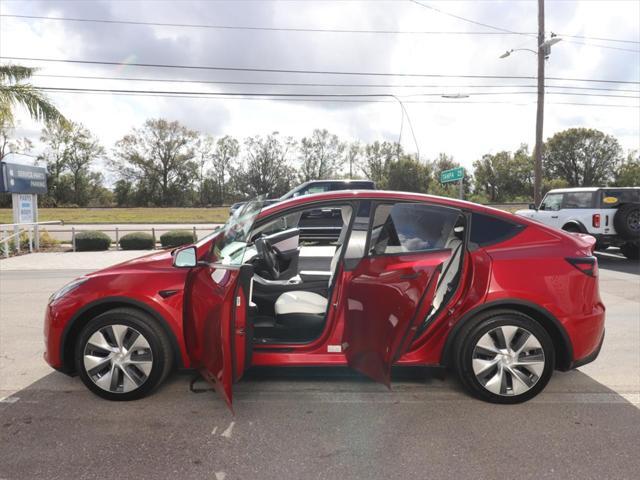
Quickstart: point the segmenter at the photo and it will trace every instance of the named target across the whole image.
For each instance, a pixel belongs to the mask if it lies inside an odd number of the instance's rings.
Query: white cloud
[[[0,18],[0,55],[119,61],[135,58],[138,62],[329,70],[535,76],[536,58],[524,50],[502,60],[497,57],[508,48],[535,48],[535,38],[497,35],[383,35],[240,31],[133,26]],[[400,111],[397,104],[315,103],[89,95],[57,93],[51,95],[67,116],[85,124],[109,147],[132,128],[141,125],[146,118],[162,116],[215,135],[231,134],[240,137],[277,131],[299,138],[320,126],[351,140],[396,140],[400,129]],[[406,2],[113,2],[109,3],[59,2],[2,2],[2,13],[238,25],[364,29],[481,31],[487,30]],[[535,95],[478,96],[448,103],[406,104],[424,159],[446,151],[467,166],[484,153],[517,148],[520,143],[534,144]],[[395,89],[398,94],[487,92],[498,90],[490,87],[472,89],[464,85],[493,84],[535,85],[535,81],[479,80],[470,79],[322,76],[113,67],[43,63],[42,74],[91,75],[259,81],[323,81],[330,82],[428,84],[440,87]],[[625,149],[639,148],[640,115],[638,109],[569,105],[558,103],[638,104],[638,100],[617,98],[547,95],[545,137],[568,127],[583,126],[596,128],[617,136]],[[620,1],[600,2],[546,2],[548,32],[639,40],[640,3]],[[640,78],[640,54],[576,44],[567,38],[554,48],[546,67],[548,76],[578,78],[612,78],[638,82]],[[531,32],[536,31],[536,1],[424,2],[446,11],[510,29]],[[268,87],[38,78],[37,84],[53,86],[205,91],[292,91],[295,87]],[[403,144],[410,152],[416,149],[406,120],[403,129]],[[37,136],[38,125],[23,116],[21,132]],[[640,48],[638,44],[583,40],[587,42],[627,48]],[[314,88],[310,91],[362,91],[338,87],[331,89]],[[476,104],[463,103],[492,100],[508,103]],[[587,85],[579,82],[546,82],[550,84]],[[638,91],[638,84],[620,87]],[[430,99],[447,102],[437,96]]]

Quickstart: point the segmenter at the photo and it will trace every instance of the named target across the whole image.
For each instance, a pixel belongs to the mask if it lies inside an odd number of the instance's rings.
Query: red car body
[[[248,302],[247,291],[234,286],[243,269],[225,271],[227,289],[205,281],[216,265],[184,269],[172,266],[172,251],[158,252],[87,275],[89,280],[47,306],[45,324],[46,361],[54,368],[70,374],[74,372],[74,348],[80,330],[93,317],[114,307],[127,306],[144,310],[160,323],[171,340],[177,365],[186,368],[200,368],[230,403],[232,385],[249,365],[268,366],[328,366],[349,365],[384,383],[389,383],[390,365],[448,365],[452,341],[466,320],[489,309],[508,307],[525,313],[538,321],[550,333],[556,352],[556,369],[566,370],[595,359],[603,338],[605,309],[599,295],[596,262],[581,269],[580,258],[591,258],[594,242],[591,237],[563,232],[508,213],[468,202],[417,194],[379,191],[344,191],[291,199],[263,210],[256,221],[313,202],[341,200],[405,201],[452,207],[471,213],[482,213],[520,225],[518,233],[508,238],[469,250],[465,256],[459,287],[442,312],[416,337],[395,334],[388,321],[370,321],[373,317],[396,312],[405,332],[418,330],[414,319],[423,317],[426,307],[412,292],[427,292],[429,275],[440,262],[439,253],[424,254],[408,253],[378,258],[365,256],[355,267],[346,271],[342,263],[337,266],[335,286],[328,301],[338,307],[330,308],[323,333],[309,344],[250,345],[246,338],[246,310],[234,308]],[[198,260],[210,259],[215,233],[209,240],[198,244]],[[329,345],[349,345],[347,353],[331,351]],[[400,275],[382,275],[390,270]]]

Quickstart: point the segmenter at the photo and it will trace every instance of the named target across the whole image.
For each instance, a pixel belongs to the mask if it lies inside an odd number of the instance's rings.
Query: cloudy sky
[[[65,115],[88,126],[109,149],[115,141],[150,117],[174,118],[194,129],[217,136],[229,134],[241,137],[275,131],[296,137],[307,135],[315,128],[326,128],[347,140],[396,140],[401,136],[404,147],[427,160],[445,151],[467,166],[483,154],[534,143],[535,115],[535,80],[502,77],[536,77],[536,55],[520,50],[501,60],[499,56],[508,49],[536,49],[536,36],[505,34],[498,29],[530,34],[537,32],[537,2],[529,0],[486,0],[412,1],[267,1],[36,1],[0,0],[0,61],[41,67],[33,83],[48,87],[199,92],[246,92],[267,93],[394,94],[405,103],[406,115],[392,97],[368,98],[373,102],[338,101],[288,101],[250,98],[243,99],[53,92],[49,94]],[[640,2],[636,0],[546,0],[546,30],[562,37],[547,62],[547,88],[544,137],[569,127],[593,127],[617,136],[625,149],[639,148],[640,114]],[[380,73],[386,75],[352,75],[139,67],[133,63],[192,66],[363,73]],[[154,23],[163,23],[253,28],[237,29],[85,22],[18,18],[14,15]],[[37,138],[41,126],[20,115],[19,134]],[[10,59],[6,57],[114,62],[110,65]],[[211,82],[303,83],[324,85],[247,85]],[[308,31],[313,30],[373,30],[378,33]],[[108,80],[103,77],[147,79],[156,81]],[[610,80],[624,83],[579,81],[575,79]],[[469,98],[444,98],[440,95],[459,95]]]

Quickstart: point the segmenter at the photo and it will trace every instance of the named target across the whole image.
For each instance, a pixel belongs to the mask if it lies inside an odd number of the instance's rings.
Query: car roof
[[[361,199],[427,202],[443,206],[477,211],[504,218],[519,223],[530,223],[523,217],[517,216],[506,211],[463,200],[425,194],[406,192],[382,190],[341,190],[337,191],[317,193],[289,199],[264,207],[259,217],[263,217],[289,208],[322,201],[341,200],[354,200]]]
[[[580,187],[568,188],[552,189],[547,193],[560,193],[583,192],[594,192],[602,190],[608,190],[612,189],[619,190],[631,190],[640,188],[640,187],[620,187],[611,186],[607,187]]]
[[[373,183],[373,181],[372,180],[364,179],[321,179],[317,180],[311,180],[304,183],[301,185],[305,185],[317,183],[347,183],[362,182]]]

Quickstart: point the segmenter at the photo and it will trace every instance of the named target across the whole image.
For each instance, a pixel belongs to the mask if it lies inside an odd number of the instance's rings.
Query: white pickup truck
[[[586,233],[595,237],[597,241],[596,249],[603,250],[611,246],[620,247],[621,253],[631,260],[640,259],[640,187],[594,187],[592,188],[576,188],[556,189],[548,192],[538,207],[531,204],[527,210],[520,210],[515,213],[538,221],[544,224],[572,232]]]

